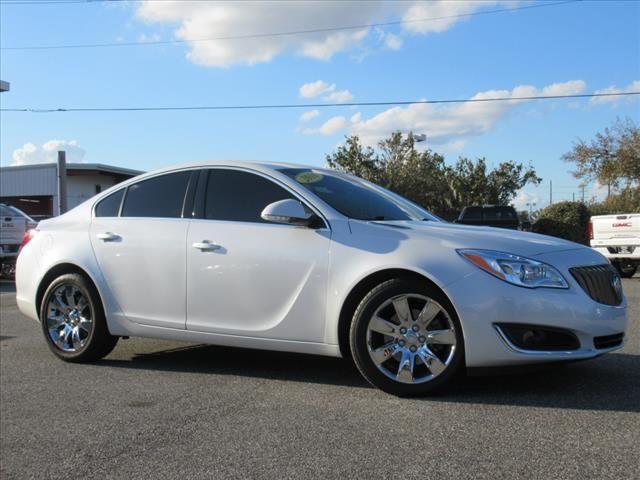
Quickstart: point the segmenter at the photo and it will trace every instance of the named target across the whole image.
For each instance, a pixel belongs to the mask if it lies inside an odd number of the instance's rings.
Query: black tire
[[[638,266],[623,266],[617,262],[616,267],[619,273],[622,278],[632,278],[635,274],[637,270]]]
[[[11,280],[15,279],[15,259],[11,258],[6,258],[0,261],[0,278],[3,278]]]
[[[40,317],[42,329],[47,343],[52,352],[61,359],[68,362],[83,363],[99,360],[109,354],[116,346],[119,337],[110,335],[107,327],[105,315],[99,295],[93,284],[80,274],[72,273],[57,277],[48,287],[44,295],[40,308]],[[82,346],[73,351],[65,351],[55,343],[48,329],[49,325],[47,318],[50,303],[56,291],[63,286],[75,287],[85,298],[93,323],[91,330],[85,338]]]
[[[439,290],[426,283],[407,278],[397,278],[383,282],[368,293],[363,299],[355,311],[350,330],[350,345],[354,361],[357,367],[366,380],[374,386],[390,394],[402,397],[421,396],[433,393],[453,384],[456,377],[464,371],[464,341],[459,320],[453,307],[447,297]],[[447,314],[452,323],[456,341],[453,356],[445,369],[438,375],[423,383],[401,383],[390,378],[380,371],[370,356],[367,345],[367,329],[374,313],[386,302],[398,296],[410,294],[420,295],[436,301]]]

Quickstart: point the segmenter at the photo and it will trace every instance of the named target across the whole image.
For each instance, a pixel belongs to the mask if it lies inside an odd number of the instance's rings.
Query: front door
[[[268,223],[259,218],[261,212],[269,203],[288,198],[297,198],[291,192],[271,179],[251,171],[215,168],[201,174],[196,201],[202,201],[201,218],[192,220],[187,238],[187,329],[191,330],[254,337],[317,342],[324,341],[324,317],[326,304],[328,261],[330,242],[330,230],[326,228],[315,229]]]

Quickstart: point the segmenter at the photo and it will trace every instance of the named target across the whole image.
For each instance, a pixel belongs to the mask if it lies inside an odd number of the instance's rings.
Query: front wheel
[[[350,343],[356,365],[365,378],[373,385],[388,393],[400,396],[412,396],[428,394],[450,383],[464,367],[464,344],[460,323],[454,310],[445,295],[435,288],[424,283],[408,279],[399,278],[387,281],[379,285],[366,295],[356,310],[350,332]]]
[[[55,279],[46,290],[41,306],[40,317],[43,332],[48,345],[54,354],[65,361],[74,362],[90,362],[102,358],[111,352],[118,341],[118,337],[112,336],[108,331],[105,317],[98,293],[93,285],[82,276],[78,274],[65,274]]]

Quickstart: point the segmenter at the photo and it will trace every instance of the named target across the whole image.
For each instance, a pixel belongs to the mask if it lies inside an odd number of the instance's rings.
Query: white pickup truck
[[[0,277],[12,277],[15,269],[15,262],[21,247],[26,232],[36,227],[37,223],[30,217],[20,210],[10,205],[0,204]]]
[[[640,213],[634,214],[604,215],[591,217],[589,224],[590,245],[609,259],[617,267],[622,277],[629,278],[635,274],[640,264]]]

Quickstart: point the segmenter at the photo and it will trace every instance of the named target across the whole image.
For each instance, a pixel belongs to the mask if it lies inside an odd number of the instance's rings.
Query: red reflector
[[[587,228],[587,232],[589,239],[593,239],[594,238],[593,233],[593,225],[591,221],[589,221],[588,224]]]

